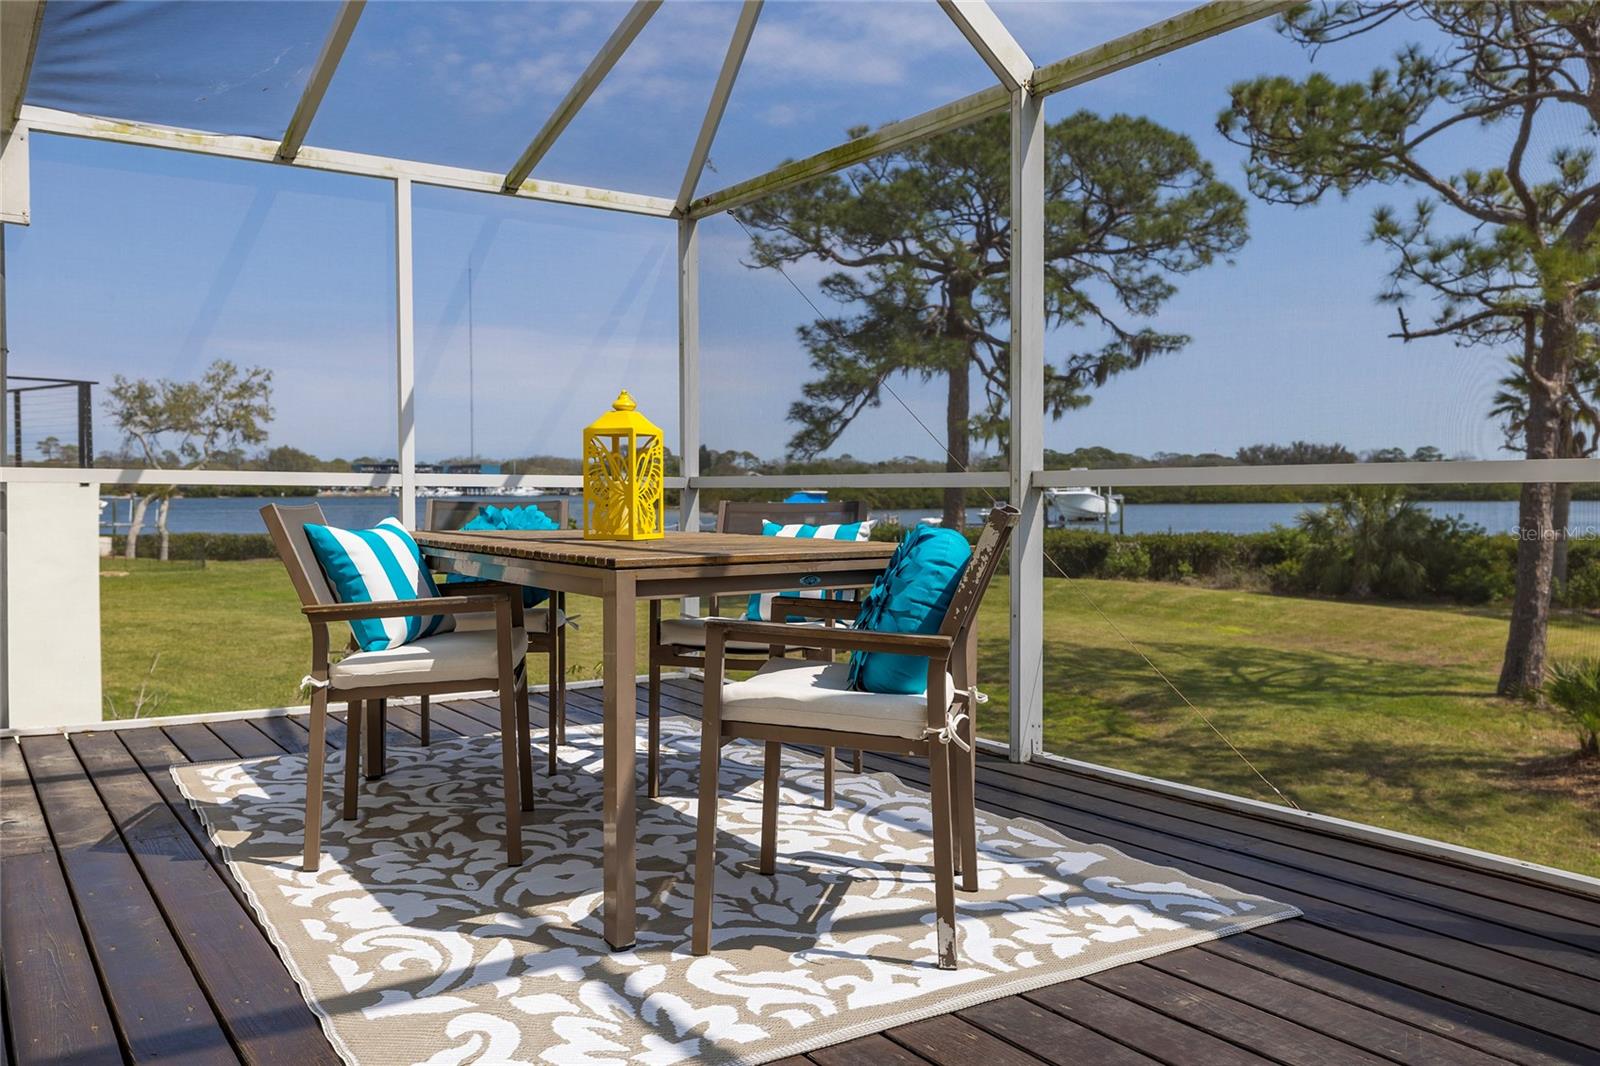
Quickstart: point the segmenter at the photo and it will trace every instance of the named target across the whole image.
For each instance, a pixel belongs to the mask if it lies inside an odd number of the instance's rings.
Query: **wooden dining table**
[[[662,539],[642,541],[594,541],[570,531],[418,531],[414,537],[434,570],[599,598],[602,602],[604,711],[603,716],[603,919],[605,940],[616,950],[629,949],[635,942],[637,678],[636,669],[637,603],[642,600],[811,589],[859,587],[872,584],[897,546],[893,543],[771,537],[743,534],[668,532]]]

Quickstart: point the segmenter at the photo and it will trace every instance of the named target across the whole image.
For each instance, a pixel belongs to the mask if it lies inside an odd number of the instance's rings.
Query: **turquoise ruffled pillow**
[[[955,530],[932,526],[919,526],[909,531],[864,599],[854,627],[866,631],[917,634],[936,634],[944,621],[957,586],[972,553],[967,537]],[[851,654],[849,681],[852,688],[864,691],[916,695],[926,691],[927,659],[918,656],[858,651]]]
[[[535,505],[526,505],[511,507],[503,507],[491,504],[483,507],[480,512],[460,528],[467,531],[478,530],[555,530],[560,527],[541,509]]]
[[[464,531],[493,530],[555,530],[561,528],[544,511],[535,505],[504,507],[490,504],[483,507],[478,514],[460,528]],[[523,597],[525,608],[531,608],[550,598],[548,590],[525,587]],[[447,578],[447,582],[470,579],[452,574]]]

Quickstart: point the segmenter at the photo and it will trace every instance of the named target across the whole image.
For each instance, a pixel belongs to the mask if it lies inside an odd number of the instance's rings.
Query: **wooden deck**
[[[828,1048],[789,1062],[842,1066],[1022,1066],[1035,1063],[1300,1064],[1424,1063],[1453,1066],[1494,1063],[1600,1063],[1600,904],[1595,899],[1044,766],[1019,766],[985,757],[979,772],[979,802],[997,813],[1035,817],[1084,840],[1108,842],[1133,855],[1297,904],[1305,917]],[[0,740],[0,778],[4,1043],[0,1063],[234,1062],[312,1064],[338,1061],[166,771],[172,763],[305,750],[307,730],[299,717],[265,717]],[[436,735],[482,733],[499,721],[496,710],[470,701],[440,705],[433,716]],[[390,709],[392,745],[416,743],[417,715],[403,707]],[[926,769],[906,759],[872,758],[872,767],[925,783]],[[698,685],[669,682],[671,710],[697,712]],[[574,690],[569,703],[578,718],[598,718],[596,691]]]

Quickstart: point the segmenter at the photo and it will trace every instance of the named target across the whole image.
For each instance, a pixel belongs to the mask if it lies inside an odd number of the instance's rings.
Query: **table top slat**
[[[418,531],[413,535],[421,548],[478,553],[499,557],[605,569],[639,569],[852,560],[880,563],[896,550],[894,542],[862,542],[806,538],[773,537],[745,534],[667,532],[662,539],[647,541],[615,541],[585,540],[581,533],[569,531]]]

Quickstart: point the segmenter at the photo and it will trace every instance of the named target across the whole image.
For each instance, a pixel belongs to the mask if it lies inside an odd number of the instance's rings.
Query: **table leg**
[[[635,753],[637,728],[635,651],[636,635],[636,590],[633,575],[625,573],[606,574],[603,596],[604,762],[603,790],[604,893],[603,914],[605,939],[614,950],[628,949],[635,943],[636,835],[635,825],[636,785]]]

